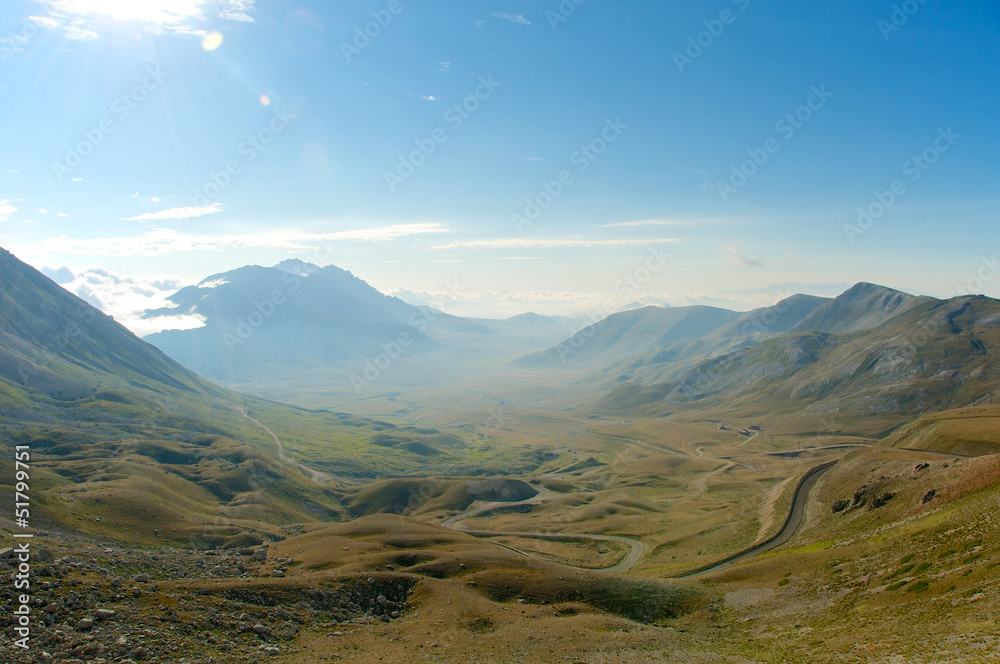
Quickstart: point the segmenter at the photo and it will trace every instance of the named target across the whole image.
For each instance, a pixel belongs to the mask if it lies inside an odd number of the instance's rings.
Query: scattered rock
[[[936,490],[931,488],[924,496],[922,500],[922,504],[926,504],[931,501],[936,497]]]
[[[134,581],[138,583],[147,583],[151,580],[148,574],[142,573],[144,574],[138,574],[134,577]]]
[[[92,619],[85,618],[78,621],[75,626],[75,631],[87,631],[92,629],[94,623]]]
[[[847,500],[837,500],[831,505],[831,509],[833,513],[839,513],[847,509],[851,505],[851,501]]]

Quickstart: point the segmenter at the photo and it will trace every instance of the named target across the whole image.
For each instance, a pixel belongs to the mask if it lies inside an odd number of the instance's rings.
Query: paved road
[[[502,531],[480,530],[463,527],[459,524],[466,519],[474,517],[499,508],[510,507],[528,504],[537,504],[548,499],[551,492],[543,487],[532,486],[540,492],[532,498],[521,501],[491,502],[445,520],[441,525],[476,537],[512,536],[542,539],[579,539],[605,541],[612,541],[628,545],[630,548],[629,553],[613,566],[605,568],[583,568],[557,563],[553,563],[570,569],[606,573],[621,573],[629,570],[637,564],[645,550],[645,545],[640,541],[628,537],[579,533],[562,533],[523,531]],[[507,546],[497,545],[523,555],[527,554]]]
[[[837,462],[830,462],[813,468],[801,480],[793,496],[792,506],[783,528],[777,535],[762,543],[748,550],[716,563],[708,567],[675,578],[694,578],[724,569],[734,564],[772,550],[785,544],[794,536],[801,524],[810,492],[822,475],[834,466]]]

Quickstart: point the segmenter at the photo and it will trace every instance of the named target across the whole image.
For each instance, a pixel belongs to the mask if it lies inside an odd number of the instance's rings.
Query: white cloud
[[[451,62],[441,62],[438,71],[443,72],[445,72],[449,70],[452,64]]]
[[[110,20],[122,22],[138,22],[157,33],[204,35],[205,31],[198,27],[215,16],[222,19],[243,22],[253,22],[251,14],[254,7],[254,0],[134,0],[127,2],[120,0],[39,0],[46,10],[47,17],[30,17],[36,24],[49,29],[61,29],[68,38],[85,41],[98,39],[101,30],[107,29]]]
[[[191,315],[165,316],[151,319],[142,319],[143,313],[148,309],[173,308],[174,304],[166,299],[186,284],[176,277],[137,277],[107,271],[96,267],[70,268],[63,267],[58,269],[42,268],[42,272],[62,285],[63,288],[104,312],[138,336],[142,336],[169,329],[192,329],[204,326],[204,318]]]
[[[535,257],[511,256],[507,256],[505,257],[498,257],[497,260],[510,261],[529,261],[540,260],[539,258]]]
[[[542,158],[523,156],[522,159],[532,161],[544,161]]]
[[[154,213],[147,213],[123,219],[125,221],[143,221],[156,220],[179,219],[189,219],[218,213],[224,210],[224,205],[220,203],[212,203],[206,206],[173,208]]]
[[[493,13],[493,17],[504,19],[514,23],[526,25],[530,25],[532,23],[521,14]]]
[[[383,242],[405,237],[448,232],[440,223],[394,224],[383,227],[314,234],[292,230],[282,230],[257,234],[223,235],[214,236],[185,234],[171,229],[155,229],[137,236],[78,239],[63,235],[43,240],[22,250],[26,255],[47,256],[63,254],[87,256],[162,256],[177,252],[218,251],[255,248],[301,250],[335,242]]]
[[[68,214],[66,213],[57,213],[57,216],[63,218],[68,217]]]
[[[155,197],[150,197],[150,202],[159,202],[162,200],[158,197],[153,196]]]
[[[421,98],[427,101],[437,101],[439,98],[435,96],[431,95],[424,95],[426,96],[421,96]]]
[[[13,213],[18,211],[18,208],[10,204],[9,199],[0,200],[0,222],[4,222],[9,220],[9,215]]]
[[[432,246],[431,249],[440,250],[465,248],[509,249],[520,248],[540,249],[559,248],[582,248],[612,246],[630,246],[662,244],[680,242],[684,240],[673,238],[639,239],[574,240],[566,239],[541,239],[504,238],[491,240],[456,241],[445,245]]]

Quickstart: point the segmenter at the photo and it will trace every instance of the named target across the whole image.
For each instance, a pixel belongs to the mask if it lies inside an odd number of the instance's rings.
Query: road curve
[[[629,553],[613,566],[604,568],[584,568],[558,563],[550,563],[571,569],[602,573],[621,573],[629,570],[639,562],[645,550],[645,545],[639,540],[621,536],[589,534],[581,533],[504,531],[479,530],[463,527],[458,524],[465,520],[501,508],[529,504],[537,504],[546,498],[549,491],[540,487],[540,493],[534,497],[525,501],[494,502],[446,519],[441,525],[445,527],[477,537],[512,536],[540,539],[580,539],[618,542],[630,546]],[[497,545],[524,555],[528,555],[510,547]]]
[[[802,522],[809,493],[822,475],[834,466],[837,462],[830,462],[812,468],[800,481],[793,495],[792,507],[783,527],[779,533],[758,545],[708,566],[673,578],[694,578],[724,569],[734,564],[772,550],[788,542],[796,533]]]

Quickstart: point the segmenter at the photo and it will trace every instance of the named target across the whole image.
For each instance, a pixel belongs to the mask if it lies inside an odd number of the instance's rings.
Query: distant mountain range
[[[551,345],[579,326],[574,320],[526,314],[500,321],[454,317],[431,307],[413,305],[383,294],[346,270],[334,266],[320,267],[292,259],[273,267],[249,266],[208,277],[196,286],[184,288],[168,298],[175,307],[146,311],[146,318],[201,317],[205,326],[194,329],[165,331],[147,336],[146,340],[198,374],[216,380],[267,379],[290,369],[311,370],[386,355],[394,359],[398,356],[425,357],[433,353],[490,356],[505,350],[510,356]]]
[[[1000,346],[1000,301],[978,295],[941,300],[926,296],[917,297],[863,282],[834,299],[794,296],[771,307],[733,318],[725,312],[694,307],[663,312],[642,311],[619,314],[575,337],[562,346],[519,360],[521,366],[554,366],[557,361],[591,367],[595,378],[619,383],[598,406],[616,412],[666,413],[681,408],[849,414],[853,416],[910,415],[967,405],[1000,385],[1000,369],[994,361]],[[650,318],[665,324],[648,332]]]
[[[196,315],[206,320],[203,328],[154,334],[146,339],[198,374],[221,380],[276,380],[292,371],[317,371],[396,352],[411,358],[446,359],[456,372],[476,373],[481,361],[505,358],[517,372],[541,372],[550,382],[565,371],[608,394],[595,407],[615,413],[666,413],[678,408],[706,408],[765,405],[796,411],[907,415],[962,405],[991,389],[999,378],[988,358],[1000,347],[1000,301],[972,296],[945,300],[909,294],[874,284],[860,282],[834,298],[797,294],[768,307],[742,313],[708,306],[663,307],[651,306],[623,311],[582,329],[576,321],[529,313],[501,321],[455,317],[429,307],[415,306],[385,295],[348,272],[332,266],[322,268],[299,261],[287,261],[271,268],[252,266],[212,276],[171,296],[175,308],[147,312],[148,317]]]

